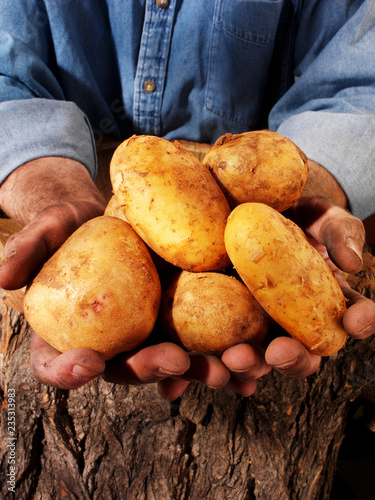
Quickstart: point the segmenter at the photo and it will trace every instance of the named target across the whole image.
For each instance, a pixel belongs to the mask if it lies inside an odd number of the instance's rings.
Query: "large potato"
[[[234,345],[241,343],[259,344],[265,337],[268,327],[268,317],[256,301],[245,285],[235,278],[215,272],[194,273],[183,271],[177,275],[168,288],[163,294],[160,312],[161,323],[172,340],[193,352],[201,352],[219,355],[225,350]]]
[[[81,226],[45,264],[26,292],[24,303],[25,316],[33,329],[50,344],[61,352],[80,347],[91,348],[101,353],[107,360],[121,352],[130,350],[141,344],[152,331],[157,317],[161,298],[161,287],[156,269],[144,244],[127,222],[107,215],[93,219]]]
[[[127,222],[128,222],[125,216],[124,210],[121,207],[115,195],[113,195],[109,200],[105,209],[104,214],[104,215],[119,218]]]
[[[203,163],[210,170],[226,196],[232,208],[242,203],[249,202],[262,202],[281,212],[292,206],[300,197],[307,181],[308,167],[306,156],[291,140],[275,132],[264,130],[233,135],[229,133],[219,138],[204,158]]]
[[[342,324],[342,317],[346,309],[346,300],[335,277],[322,257],[309,243],[301,229],[272,208],[260,203],[246,203],[235,208],[229,217],[225,233],[225,242],[229,256],[239,275],[266,312],[293,337],[301,341],[310,351],[323,356],[331,355],[340,349],[345,343],[347,336]]]
[[[224,231],[227,217],[231,211],[225,197],[212,176],[202,163],[178,144],[153,136],[133,136],[119,145],[112,158],[110,168],[111,180],[114,192],[130,224],[151,249],[167,261],[178,267],[191,271],[222,270],[229,262],[224,243]]]
[[[164,280],[168,280],[170,276],[176,272],[176,268],[153,251],[151,248],[146,245],[147,250],[148,250],[157,270],[161,283]],[[121,207],[115,195],[113,195],[108,202],[104,214],[110,216],[119,218],[127,222],[129,222],[126,218],[124,211]]]

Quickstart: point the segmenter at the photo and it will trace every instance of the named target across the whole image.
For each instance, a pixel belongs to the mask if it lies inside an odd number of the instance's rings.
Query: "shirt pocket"
[[[276,34],[282,6],[284,0],[216,0],[212,29],[205,100],[205,108],[209,111],[222,118],[250,128],[256,124],[262,104],[262,99],[267,80],[268,70],[271,62]]]

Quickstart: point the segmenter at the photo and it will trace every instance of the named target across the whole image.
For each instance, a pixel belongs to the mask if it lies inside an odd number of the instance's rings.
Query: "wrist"
[[[85,166],[75,160],[59,157],[46,157],[30,161],[21,166],[11,173],[0,187],[0,206],[4,213],[24,226],[33,220],[37,214],[49,206],[58,204],[87,202],[92,205],[93,212],[102,211],[105,207],[105,202]]]
[[[332,174],[321,165],[311,160],[308,160],[309,171],[306,185],[302,194],[301,199],[310,198],[325,198],[336,205],[340,206],[342,208],[348,209],[348,201],[345,192]]]

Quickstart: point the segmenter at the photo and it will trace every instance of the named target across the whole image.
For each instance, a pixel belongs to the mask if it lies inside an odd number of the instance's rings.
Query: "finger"
[[[354,273],[359,272],[362,268],[362,260],[363,248],[365,241],[365,231],[363,223],[357,218],[341,207],[335,205],[327,199],[320,197],[309,197],[299,201],[296,207],[292,212],[294,218],[299,226],[311,237],[318,243],[326,247],[329,256],[333,263],[340,269],[349,273]]]
[[[124,353],[113,359],[108,362],[103,378],[107,381],[120,384],[132,384],[153,383],[158,382],[164,378],[183,375],[190,368],[190,360],[188,355],[181,347],[169,342],[149,346],[130,353]]]
[[[42,211],[34,220],[23,229],[9,238],[4,249],[4,259],[0,266],[0,287],[8,290],[21,288],[29,282],[44,263],[78,227],[91,218],[100,215],[103,211],[103,207],[100,203],[88,202],[76,202],[50,206]]]
[[[257,384],[254,378],[259,378],[263,374],[270,371],[271,367],[265,367],[265,362],[261,360],[261,355],[248,345],[243,344],[244,350],[236,346],[227,350],[223,355],[221,360],[215,356],[196,354],[190,354],[191,363],[191,367],[182,377],[182,379],[166,379],[159,383],[159,393],[166,399],[173,400],[182,395],[190,381],[201,382],[214,389],[227,388],[244,396],[249,396],[255,392]],[[233,368],[237,372],[231,376],[229,369]],[[247,359],[248,354],[251,360]]]
[[[190,383],[191,382],[181,379],[167,378],[158,382],[158,391],[161,397],[169,401],[173,401],[181,397]]]
[[[231,378],[228,384],[227,385],[227,389],[229,389],[236,393],[241,395],[244,397],[248,397],[252,395],[256,392],[257,387],[257,383],[256,380],[243,381],[238,379],[236,376],[231,376]]]
[[[158,383],[159,394],[164,398],[172,401],[181,396],[188,386],[190,382],[198,382],[203,383],[209,387],[217,389],[226,387],[230,381],[230,374],[228,370],[223,364],[220,359],[215,356],[202,354],[190,353],[190,367],[184,374],[177,378],[167,378]]]
[[[365,339],[375,333],[375,302],[365,297],[358,292],[352,289],[346,281],[340,276],[338,278],[339,282],[345,296],[348,300],[347,309],[343,317],[343,326],[350,336],[357,339]]]
[[[305,377],[317,371],[320,365],[321,359],[320,357],[307,351],[301,343],[288,337],[278,337],[271,342],[268,347],[265,354],[265,359],[268,364],[282,373],[290,377]]]
[[[363,264],[362,259],[365,240],[365,230],[362,222],[344,210],[337,207],[330,209],[324,222],[321,228],[321,240],[327,248],[331,260],[336,264],[339,269],[349,273],[358,273],[362,268]]]
[[[4,259],[0,266],[0,287],[9,290],[19,289],[26,285],[32,278],[34,274],[42,265],[47,260],[48,252],[47,247],[44,240],[39,233],[26,228],[8,239],[4,252]]]
[[[201,382],[212,388],[216,389],[225,387],[228,383],[230,379],[230,375],[229,371],[218,357],[211,355],[194,353],[190,353],[190,367],[182,377],[184,380]]]
[[[95,351],[85,348],[75,349],[62,354],[51,346],[34,332],[31,345],[31,364],[32,370],[36,379],[43,383],[63,389],[76,389],[80,387],[100,375],[105,370],[105,362],[101,355]]]
[[[244,382],[251,380],[255,380],[270,372],[272,368],[266,363],[263,352],[262,353],[252,346],[247,344],[239,344],[226,350],[221,357],[222,361],[232,373],[235,377]]]
[[[257,386],[256,380],[260,378],[271,371],[272,367],[265,363],[264,354],[259,351],[255,348],[247,344],[240,344],[235,346],[234,346],[224,352],[221,359],[231,372],[231,378],[227,386],[227,388],[245,397],[250,396],[255,393]]]

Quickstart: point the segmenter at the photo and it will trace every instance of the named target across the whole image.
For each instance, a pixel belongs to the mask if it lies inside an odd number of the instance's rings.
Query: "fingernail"
[[[73,366],[72,372],[76,378],[77,377],[80,380],[90,380],[99,375],[95,372],[93,372],[82,366],[76,364],[76,365]]]
[[[250,369],[244,369],[242,370],[231,370],[232,374],[239,380],[244,382],[254,380],[256,379],[256,376],[252,375],[250,371]]]
[[[353,337],[364,338],[373,333],[374,329],[374,325],[375,324],[371,323],[370,324],[366,326],[359,332],[353,333]]]
[[[7,252],[4,253],[4,257],[2,261],[3,262],[7,260],[8,260],[13,257],[17,254],[17,250],[15,249],[11,250],[8,254]]]
[[[232,372],[237,374],[238,372],[239,374],[248,372],[251,369],[247,368],[243,368],[245,369],[239,369],[235,370],[231,369],[231,373]]]
[[[362,264],[362,250],[358,245],[356,241],[351,238],[347,238],[345,242],[346,246],[353,252],[360,261]]]
[[[182,371],[172,371],[166,370],[160,367],[159,366],[158,371],[159,373],[164,376],[176,376],[183,375],[184,372]]]
[[[299,357],[297,357],[292,360],[278,365],[276,365],[273,367],[279,370],[282,370],[289,367],[293,365],[297,362],[298,358]]]

